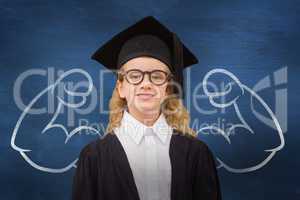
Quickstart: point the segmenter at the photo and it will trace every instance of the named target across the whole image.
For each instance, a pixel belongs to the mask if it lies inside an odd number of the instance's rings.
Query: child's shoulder
[[[200,151],[207,150],[205,151],[210,150],[208,144],[207,146],[206,142],[200,139],[196,136],[191,135],[189,134],[185,134],[182,132],[178,130],[174,130],[174,139],[175,137],[178,142],[178,143],[182,143],[186,144],[192,149],[199,152]]]

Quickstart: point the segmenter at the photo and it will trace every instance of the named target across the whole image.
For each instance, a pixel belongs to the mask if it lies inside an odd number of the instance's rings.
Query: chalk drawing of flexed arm
[[[276,153],[284,147],[285,142],[282,130],[278,121],[275,115],[270,108],[262,98],[256,93],[244,84],[233,74],[227,70],[219,68],[210,71],[206,74],[203,80],[203,88],[204,92],[208,97],[209,101],[214,107],[219,108],[227,108],[232,107],[236,114],[240,122],[233,125],[228,129],[224,130],[215,126],[207,126],[202,128],[197,132],[203,132],[211,130],[219,133],[225,140],[229,145],[233,145],[230,136],[234,132],[238,129],[251,135],[260,134],[260,133],[255,132],[255,126],[249,124],[245,117],[250,113],[241,112],[239,105],[244,101],[246,101],[246,96],[251,96],[251,104],[252,102],[252,98],[256,100],[268,115],[271,120],[273,121],[279,141],[279,144],[274,148],[263,150],[268,154],[264,159],[257,161],[255,165],[244,167],[235,167],[228,163],[217,157],[219,164],[218,168],[224,168],[228,171],[235,173],[245,173],[249,172],[254,171],[263,167],[274,157]],[[211,89],[209,79],[214,78],[217,75],[222,75],[231,81],[222,90],[215,91],[210,91]],[[234,89],[238,90],[237,95],[231,95],[234,86],[238,86]],[[230,98],[226,98],[225,102],[220,101],[221,98],[226,96]],[[252,146],[255,147],[255,144]]]
[[[63,141],[66,145],[72,137],[81,131],[88,130],[96,133],[95,135],[101,136],[98,130],[92,127],[86,126],[81,126],[77,127],[70,131],[61,123],[57,122],[57,118],[61,112],[64,107],[73,108],[78,108],[82,106],[86,103],[87,97],[91,94],[93,87],[93,83],[91,78],[89,74],[83,70],[75,68],[65,72],[52,84],[43,90],[37,95],[35,96],[24,110],[20,116],[15,126],[11,139],[11,146],[14,150],[18,151],[26,162],[36,169],[46,172],[55,173],[61,173],[66,171],[73,167],[76,167],[76,163],[78,158],[74,157],[73,161],[64,166],[57,168],[52,168],[47,166],[43,166],[31,159],[31,158],[28,154],[33,151],[30,149],[26,149],[21,147],[21,145],[16,145],[16,139],[19,134],[22,134],[22,130],[21,127],[25,117],[28,117],[31,110],[39,100],[41,98],[49,93],[52,95],[56,94],[55,91],[58,87],[59,84],[63,84],[64,95],[57,95],[58,104],[53,115],[45,127],[41,130],[40,134],[45,134],[55,128],[58,133],[57,129],[60,129],[64,135],[65,140]],[[74,74],[78,74],[84,77],[87,81],[88,88],[83,92],[69,90],[64,83],[66,78]],[[69,102],[63,96],[69,96],[76,97],[81,99],[79,103]]]

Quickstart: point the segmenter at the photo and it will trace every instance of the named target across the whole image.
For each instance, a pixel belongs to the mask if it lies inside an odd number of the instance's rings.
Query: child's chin
[[[138,105],[138,109],[142,112],[151,112],[155,113],[158,111],[156,110],[160,110],[158,109],[160,108],[153,104],[151,105],[144,105],[146,104],[139,106]]]

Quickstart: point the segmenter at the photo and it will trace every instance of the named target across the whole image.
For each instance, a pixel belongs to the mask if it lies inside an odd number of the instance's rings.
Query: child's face
[[[137,110],[146,114],[152,113],[156,113],[160,110],[160,106],[164,99],[167,95],[166,90],[168,83],[168,81],[160,85],[157,85],[151,82],[149,78],[149,74],[145,74],[143,80],[138,84],[132,84],[127,81],[125,77],[122,82],[118,80],[117,87],[121,98],[125,98],[127,102],[128,108],[133,110]],[[159,60],[151,57],[138,57],[130,60],[124,64],[121,68],[123,72],[127,72],[133,69],[138,69],[142,71],[147,71],[160,70],[165,72],[170,73],[168,66]],[[139,77],[134,74],[130,76],[128,74],[127,78],[132,78]],[[154,76],[156,75],[152,75],[153,79],[159,80],[159,76]]]

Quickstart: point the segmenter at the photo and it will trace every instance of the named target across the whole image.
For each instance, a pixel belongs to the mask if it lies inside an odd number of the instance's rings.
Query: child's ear
[[[166,94],[167,96],[172,94],[173,93],[173,89],[174,89],[172,85],[168,83],[167,87],[166,88]]]
[[[117,86],[117,90],[119,94],[119,95],[121,98],[125,98],[125,97],[122,92],[122,82],[118,80],[117,79],[117,84],[116,88]]]

